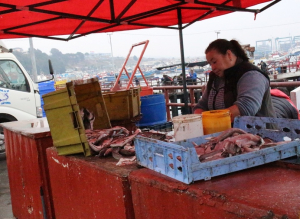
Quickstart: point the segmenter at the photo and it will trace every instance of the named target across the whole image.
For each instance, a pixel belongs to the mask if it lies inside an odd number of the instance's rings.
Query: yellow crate
[[[43,95],[44,103],[44,107],[49,125],[54,145],[57,149],[59,155],[66,155],[80,153],[84,153],[86,157],[91,155],[91,151],[86,138],[85,131],[84,122],[82,118],[82,109],[85,108],[94,113],[95,121],[94,119],[93,129],[100,129],[111,128],[111,124],[107,113],[105,104],[98,81],[94,79],[91,79],[87,81],[78,82],[74,81],[67,83],[67,87],[47,94]]]
[[[122,120],[131,119],[136,116],[140,115],[141,111],[140,92],[140,88],[132,88],[129,90],[123,90],[112,92],[103,92],[103,96],[108,113],[109,117],[111,121]]]

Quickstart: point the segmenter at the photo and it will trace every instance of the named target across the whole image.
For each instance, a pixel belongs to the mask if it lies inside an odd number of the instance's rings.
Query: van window
[[[0,87],[3,88],[9,89],[22,91],[26,92],[30,92],[30,88],[27,79],[22,71],[19,67],[14,61],[8,60],[0,60]]]

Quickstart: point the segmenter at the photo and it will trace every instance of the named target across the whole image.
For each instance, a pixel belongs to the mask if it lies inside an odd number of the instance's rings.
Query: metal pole
[[[108,33],[110,41],[111,52],[112,62],[112,69],[114,73],[114,60],[112,47],[111,38],[112,33]]]
[[[184,49],[183,42],[182,25],[182,18],[181,11],[178,7],[177,11],[178,21],[179,34],[180,46],[181,61],[182,69],[183,84],[184,100],[184,109],[185,109],[183,114],[187,114],[189,112],[188,103],[188,96],[186,82],[185,66]]]
[[[218,36],[220,33],[220,31],[216,31],[217,37],[218,40]]]
[[[37,74],[36,61],[34,53],[33,43],[32,38],[29,38],[30,48],[30,52],[32,67],[32,71],[34,83],[35,82],[39,81],[37,79]]]

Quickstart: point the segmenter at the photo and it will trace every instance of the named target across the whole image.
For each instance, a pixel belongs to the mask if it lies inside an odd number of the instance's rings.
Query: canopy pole
[[[37,76],[36,60],[35,57],[33,43],[32,38],[29,38],[30,48],[30,54],[32,66],[32,71],[34,82],[37,82],[38,81]]]
[[[184,109],[182,112],[182,114],[187,114],[189,113],[188,102],[188,96],[186,82],[185,65],[184,50],[183,41],[182,24],[182,18],[181,11],[178,7],[177,11],[178,21],[179,36],[180,46],[181,62],[182,70],[183,84],[184,102]]]

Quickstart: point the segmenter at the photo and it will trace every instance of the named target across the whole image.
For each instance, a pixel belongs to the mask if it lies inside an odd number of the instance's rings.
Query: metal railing
[[[157,87],[153,87],[153,90],[156,91],[160,91],[164,94],[166,102],[166,108],[167,116],[167,120],[170,121],[171,119],[170,107],[175,106],[183,107],[184,105],[184,103],[170,103],[170,101],[169,97],[170,91],[177,92],[179,91],[180,92],[183,90],[183,86],[161,86]],[[194,90],[197,89],[202,90],[203,85],[188,85],[187,87],[190,97],[190,103],[188,103],[189,108],[190,107],[193,107],[197,104],[195,103]]]
[[[170,107],[184,107],[184,103],[171,103],[170,101],[169,94],[175,93],[179,93],[183,91],[183,86],[178,86],[170,85],[168,86],[154,86],[152,87],[154,91],[158,91],[158,93],[163,93],[166,101],[166,106],[167,120],[171,122],[171,111]],[[195,102],[195,98],[194,94],[196,89],[197,90],[202,91],[202,89],[204,85],[202,81],[201,80],[201,85],[187,85],[187,88],[190,96],[189,100],[188,107],[194,107],[197,103]],[[300,81],[293,81],[291,82],[272,82],[270,83],[271,87],[296,87],[300,86]],[[109,91],[111,86],[101,86],[103,91]]]
[[[153,87],[153,90],[158,91],[160,91],[165,94],[163,95],[165,96],[166,104],[167,120],[170,121],[171,119],[170,107],[175,106],[184,107],[184,103],[170,103],[170,101],[169,97],[170,91],[176,92],[177,91],[183,90],[183,86],[161,86],[159,87]],[[190,103],[188,103],[189,108],[190,107],[194,107],[197,103],[195,103],[194,90],[197,89],[201,90],[202,92],[203,85],[188,85],[187,88],[189,92],[190,96]],[[300,81],[294,81],[292,82],[272,82],[270,83],[271,87],[296,87],[300,86]]]

